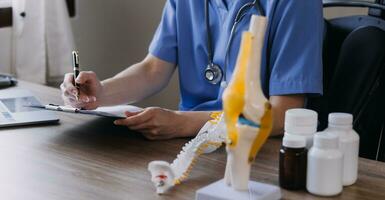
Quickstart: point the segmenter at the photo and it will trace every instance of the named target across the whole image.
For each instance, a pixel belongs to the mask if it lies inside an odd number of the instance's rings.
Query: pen
[[[79,113],[80,111],[79,109],[66,106],[60,106],[55,104],[41,105],[36,105],[30,104],[32,105],[25,105],[25,107],[28,107],[40,109],[45,109],[49,110],[58,111],[74,113]]]
[[[73,71],[74,81],[74,85],[78,90],[79,88],[79,87],[75,80],[78,76],[80,72],[79,65],[79,59],[78,52],[76,51],[72,51],[72,57]],[[78,94],[76,97],[78,100],[79,95],[79,91]]]

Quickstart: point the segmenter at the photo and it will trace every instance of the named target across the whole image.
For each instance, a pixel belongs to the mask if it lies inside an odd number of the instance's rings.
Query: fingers
[[[162,140],[158,137],[153,135],[154,134],[144,133],[142,131],[142,134],[146,139],[151,140]]]
[[[88,110],[93,110],[97,108],[99,104],[98,103],[97,101],[93,101],[95,102],[86,103],[82,105],[81,106],[80,108]]]
[[[62,98],[64,101],[66,105],[70,105],[74,107],[81,108],[82,108],[85,106],[89,107],[90,106],[86,104],[94,103],[97,101],[96,97],[92,96],[87,96],[82,94],[79,96],[78,97],[76,93],[71,92],[64,87],[63,84],[60,87],[62,91]]]
[[[138,112],[127,112],[125,113],[127,117],[126,119],[116,120],[113,124],[118,125],[126,126],[131,130],[136,131],[142,133],[147,139],[154,140],[159,138],[159,131],[157,131],[154,118],[154,113],[153,109],[149,108],[145,110]]]
[[[73,80],[74,76],[73,78],[73,73],[67,73],[66,75],[65,73],[63,84],[65,84],[65,86],[73,85],[74,79]]]
[[[151,129],[155,128],[157,126],[155,126],[153,121],[152,118],[150,118],[146,121],[141,121],[140,123],[134,124],[128,126],[129,129],[134,131],[141,132],[144,130]],[[128,119],[128,117],[132,117],[139,114],[140,113],[144,111],[139,111],[141,112],[125,112],[125,116],[126,115]],[[144,119],[143,117],[142,119]]]
[[[96,97],[92,95],[88,95],[83,92],[82,91],[79,95],[79,89],[75,87],[73,83],[74,81],[73,73],[69,73],[65,75],[63,83],[59,86],[62,92],[62,97],[64,101],[65,105],[67,105],[78,108],[89,109],[94,109],[98,107]],[[93,72],[81,72],[76,80],[79,85],[81,85],[85,83],[95,81],[96,79],[96,74]],[[80,89],[82,90],[85,88],[82,89],[82,85]],[[84,87],[89,87],[85,85],[84,85]]]
[[[67,95],[71,95],[75,96],[78,95],[78,89],[74,86],[73,81],[74,83],[73,74],[71,73],[69,73],[65,75],[64,80],[60,87],[61,87],[62,92],[66,94]]]
[[[156,128],[156,127],[152,121],[150,120],[149,120],[145,122],[137,125],[134,125],[127,127],[131,130],[139,132],[142,132],[143,130],[152,129]]]
[[[97,76],[96,76],[95,72],[89,71],[82,71],[84,72],[80,72],[79,76],[75,80],[77,84],[84,84],[88,82],[92,82],[91,83],[96,81],[97,80]]]
[[[127,126],[129,127],[139,125],[144,123],[151,119],[152,119],[153,115],[151,111],[147,110],[145,110],[138,113],[139,114],[134,114],[128,113],[129,115],[127,118],[114,121],[114,124],[117,125]]]
[[[90,110],[95,109],[98,107],[98,103],[95,98],[88,99],[88,100],[84,98],[80,99],[80,98],[78,99],[73,96],[66,96],[63,94],[62,93],[63,102],[64,100],[64,105],[69,106],[76,108]]]
[[[127,116],[125,117],[130,117],[138,114],[144,111],[132,112],[126,111],[124,114]]]
[[[127,126],[131,130],[133,130],[142,133],[144,137],[150,140],[159,140],[172,138],[175,135],[172,127],[169,126],[167,119],[169,119],[163,110],[159,108],[148,108],[143,111],[137,112],[126,112],[127,119],[122,119],[114,121],[114,124],[117,125]],[[166,115],[166,119],[160,120],[160,118],[165,117]]]
[[[88,96],[81,93],[78,98],[78,101],[82,103],[92,103],[96,101],[97,100],[95,96]]]
[[[64,102],[65,105],[69,105],[75,107],[75,104],[79,103],[77,101],[77,94],[74,93],[76,92],[70,91],[72,90],[65,87],[65,83],[63,82],[60,86],[60,87],[62,94],[62,98]]]
[[[93,110],[97,108],[98,107],[98,103],[95,102],[91,103],[79,103],[78,101],[74,100],[67,100],[69,101],[64,101],[64,105],[73,107],[74,108],[89,110]]]
[[[146,139],[151,140],[164,140],[169,139],[174,137],[173,135],[167,134],[161,134],[161,132],[157,129],[147,129],[149,130],[145,130],[141,131],[142,134]]]

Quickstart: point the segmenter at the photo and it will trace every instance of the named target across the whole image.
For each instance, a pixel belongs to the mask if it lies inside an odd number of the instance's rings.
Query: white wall
[[[324,9],[324,14],[327,19],[338,17],[347,16],[354,14],[355,15],[365,15],[368,13],[368,9],[362,8],[346,8],[335,7],[331,8],[328,8]]]
[[[330,18],[346,16],[353,15],[365,15],[368,13],[368,9],[362,8],[356,8],[338,7],[334,7],[332,8],[328,8],[324,9],[324,12],[325,18]],[[364,1],[373,3],[376,1],[374,0],[354,0],[357,1]],[[351,0],[343,0],[346,1],[353,1]]]
[[[75,38],[81,61],[84,70],[91,70],[97,72],[98,76],[102,79],[110,77],[134,63],[139,61],[144,58],[147,53],[148,47],[158,24],[159,23],[165,0],[140,0],[135,1],[131,0],[77,0],[77,16],[72,21]],[[178,102],[178,85],[177,76],[174,76],[167,89],[156,96],[139,103],[142,106],[160,106],[176,110]]]
[[[163,5],[163,1],[145,0],[141,1],[123,0],[77,0],[77,15],[73,22],[73,27],[77,45],[80,52],[83,65],[88,65],[90,69],[101,71],[101,76],[105,78],[112,75],[124,67],[137,61],[141,60],[146,53],[148,44],[159,21]]]

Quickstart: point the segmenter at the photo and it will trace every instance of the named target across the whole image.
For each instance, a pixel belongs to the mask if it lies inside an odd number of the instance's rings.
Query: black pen
[[[79,87],[77,83],[76,84],[76,79],[78,76],[80,72],[79,63],[79,59],[78,52],[76,51],[72,51],[72,57],[73,71],[74,81],[74,85],[79,91]],[[76,96],[77,100],[79,96],[79,92],[78,90],[78,95]]]

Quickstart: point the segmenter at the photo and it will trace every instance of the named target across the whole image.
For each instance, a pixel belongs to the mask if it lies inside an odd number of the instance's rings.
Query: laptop
[[[0,90],[0,128],[3,127],[17,126],[34,124],[47,123],[57,123],[59,120],[55,113],[50,111],[28,107],[28,105],[41,105],[40,101],[33,95],[33,93],[27,90],[16,89],[8,90]]]

